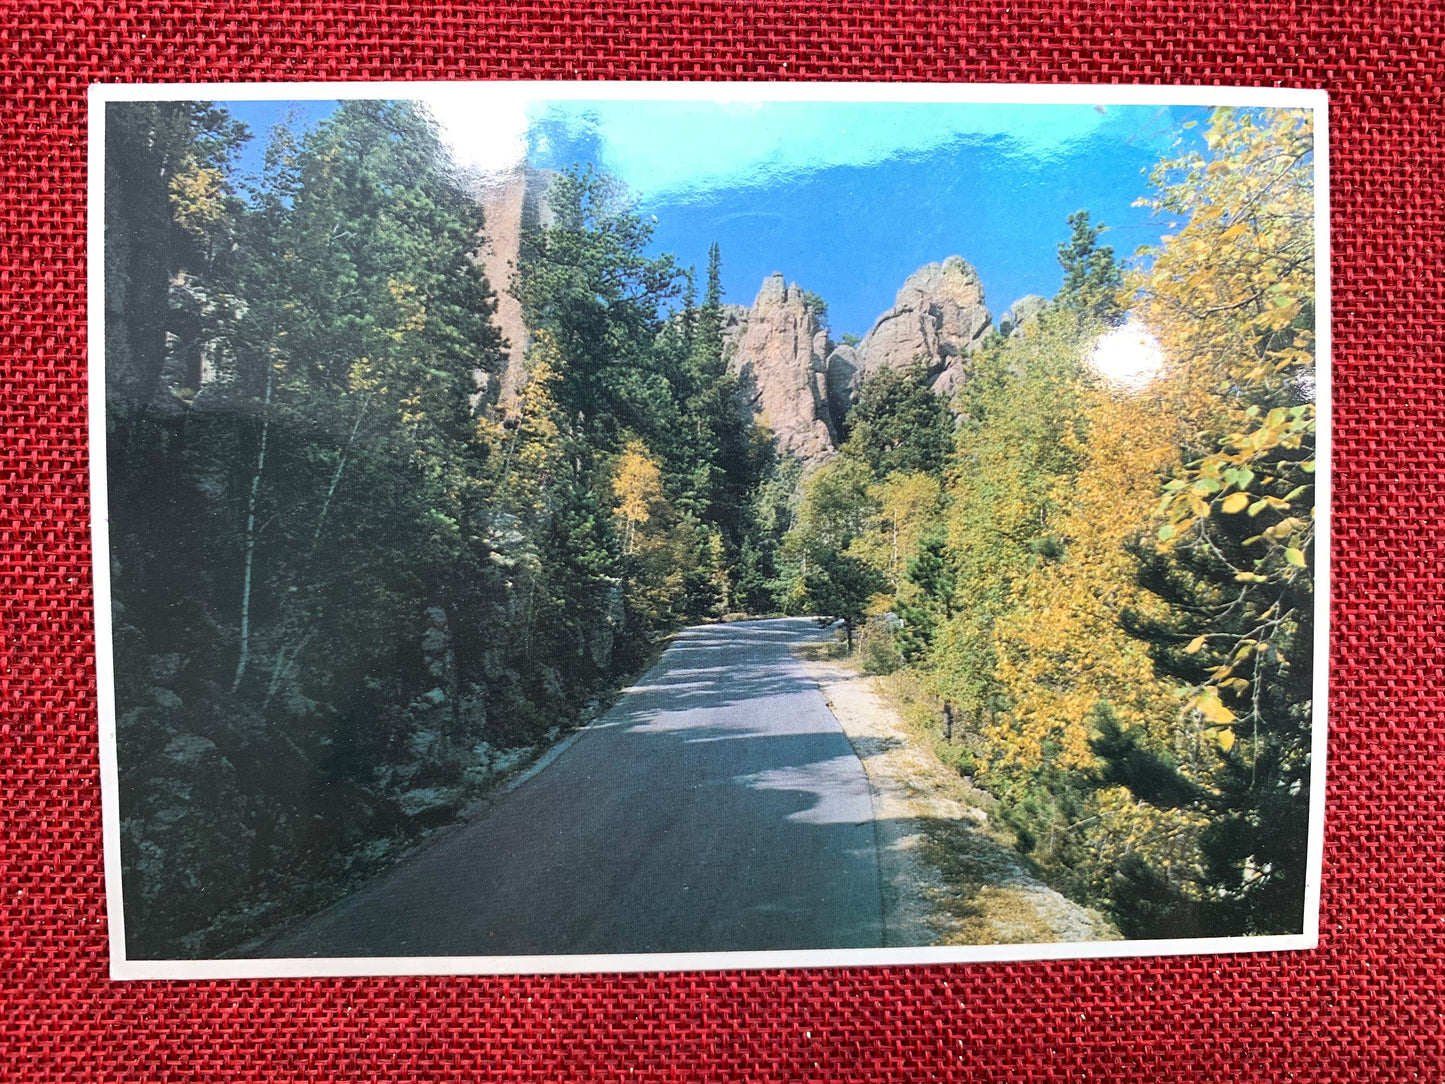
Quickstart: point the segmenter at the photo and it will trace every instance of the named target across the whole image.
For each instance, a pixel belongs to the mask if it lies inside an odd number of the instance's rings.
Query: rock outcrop
[[[1002,335],[1017,338],[1025,324],[1034,319],[1049,305],[1048,300],[1039,295],[1030,294],[1014,302],[999,320],[999,330]]]
[[[992,322],[977,271],[958,256],[950,256],[941,263],[930,263],[909,276],[898,293],[893,307],[879,316],[870,331],[857,346],[852,395],[856,398],[856,388],[866,374],[886,366],[898,370],[908,369],[916,360],[924,365],[934,391],[951,397],[967,375],[967,356],[977,350]]]
[[[827,335],[799,285],[787,285],[780,272],[766,278],[751,310],[729,307],[724,316],[725,350],[731,343],[730,370],[738,376],[760,421],[774,433],[779,451],[792,453],[808,463],[830,457],[839,443],[838,428],[829,402],[828,385]]]
[[[861,363],[856,347],[846,344],[840,344],[829,354],[826,364],[826,389],[831,414],[836,422],[845,419],[855,399],[862,375]]]
[[[479,262],[497,298],[497,309],[492,319],[507,341],[507,364],[501,376],[501,389],[488,388],[488,377],[479,371],[474,374],[479,386],[478,397],[510,399],[525,380],[525,355],[531,339],[523,320],[521,305],[512,292],[512,277],[519,259],[521,240],[525,230],[550,221],[551,212],[546,200],[546,190],[556,174],[521,166],[508,171],[479,175],[474,180],[474,196],[482,206],[484,222],[484,242],[479,253]]]
[[[182,270],[171,279],[167,298],[164,360],[160,372],[160,390],[149,403],[159,414],[183,414],[187,405],[202,410],[217,404],[221,410],[234,409],[227,404],[237,375],[234,332],[247,310],[246,302]]]
[[[867,374],[887,367],[902,371],[919,361],[927,372],[932,389],[950,399],[967,377],[969,356],[979,349],[992,323],[977,271],[959,257],[951,256],[942,262],[929,264],[910,275],[896,295],[894,306],[879,316],[868,334],[856,345],[832,344],[797,284],[787,285],[779,272],[765,280],[752,308],[725,306],[723,317],[724,350],[750,396],[752,409],[775,434],[779,452],[789,452],[809,463],[825,460],[836,451],[845,422]],[[1042,304],[1042,298],[1023,298],[1009,311],[1013,327],[1034,316]]]

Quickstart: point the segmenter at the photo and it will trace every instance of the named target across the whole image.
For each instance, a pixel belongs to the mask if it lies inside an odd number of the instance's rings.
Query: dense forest
[[[198,103],[112,103],[106,115],[105,293],[107,474],[125,925],[131,957],[214,956],[327,901],[478,801],[509,772],[589,718],[680,626],[745,614],[808,613],[837,618],[864,668],[894,675],[944,758],[996,796],[1021,851],[1062,891],[1108,910],[1126,937],[1288,932],[1301,928],[1310,775],[1314,436],[1312,135],[1306,115],[1219,111],[1200,152],[1160,163],[1146,197],[1179,228],[1125,268],[1083,211],[1061,227],[1062,288],[1034,320],[987,339],[951,402],[931,391],[922,369],[874,371],[861,383],[838,453],[819,467],[781,456],[727,360],[718,247],[701,275],[652,250],[650,230],[609,177],[579,168],[551,181],[546,219],[526,231],[510,283],[488,283],[476,258],[488,224],[424,109],[402,102],[349,102],[310,129],[270,134],[261,181],[243,185],[235,162],[250,133],[221,109]],[[1089,361],[1097,343],[1140,326],[1157,338],[1166,369],[1145,390],[1109,383]],[[517,391],[501,395],[507,348],[492,318],[499,289],[519,299],[530,342]]]

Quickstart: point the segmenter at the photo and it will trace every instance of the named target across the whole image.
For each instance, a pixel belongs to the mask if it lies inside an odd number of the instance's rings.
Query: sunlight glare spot
[[[1097,339],[1087,359],[1089,366],[1111,385],[1123,390],[1137,390],[1147,385],[1160,375],[1163,364],[1163,358],[1157,338],[1141,325],[1132,321],[1107,332]]]
[[[459,167],[471,167],[486,173],[502,172],[520,167],[526,155],[526,134],[528,127],[527,100],[522,90],[496,89],[483,98],[465,84],[452,88],[434,91],[424,99]]]

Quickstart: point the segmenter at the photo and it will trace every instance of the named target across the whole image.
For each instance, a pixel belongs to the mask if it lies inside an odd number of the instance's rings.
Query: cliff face
[[[523,166],[506,172],[485,175],[477,180],[475,197],[482,206],[484,219],[484,243],[479,254],[481,266],[497,298],[497,307],[493,320],[507,340],[507,364],[501,379],[500,396],[504,401],[515,394],[525,375],[524,358],[531,339],[523,321],[521,305],[511,291],[512,278],[518,261],[523,231],[545,221],[550,214],[544,196],[553,174]],[[478,373],[479,385],[486,378]]]
[[[852,386],[854,395],[863,375],[886,366],[900,371],[919,361],[929,374],[933,390],[950,398],[960,387],[968,372],[967,357],[978,349],[992,322],[976,270],[959,257],[951,256],[941,263],[928,264],[909,276],[898,293],[893,307],[879,316],[857,348],[857,376]]]

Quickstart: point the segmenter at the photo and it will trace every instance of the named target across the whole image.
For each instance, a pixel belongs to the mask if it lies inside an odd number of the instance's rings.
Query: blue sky
[[[725,300],[750,305],[764,276],[776,270],[828,300],[833,332],[864,334],[913,269],[958,254],[978,268],[994,318],[1027,292],[1051,295],[1061,282],[1055,251],[1068,234],[1067,215],[1082,207],[1111,228],[1104,238],[1122,257],[1158,240],[1166,226],[1132,203],[1147,192],[1147,171],[1160,159],[1198,141],[1206,108],[1076,104],[1020,105],[902,102],[534,100],[515,93],[481,106],[460,86],[455,97],[428,101],[460,160],[485,168],[500,168],[524,154],[542,169],[592,163],[622,180],[646,219],[656,218],[654,249],[703,270],[712,240],[721,244]],[[304,126],[334,110],[335,102],[225,102],[258,136],[241,167],[256,168],[267,129],[290,116]]]

